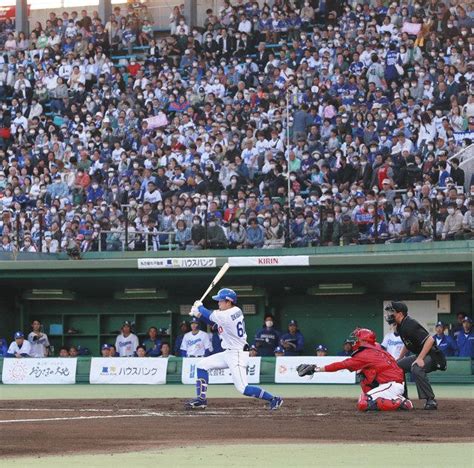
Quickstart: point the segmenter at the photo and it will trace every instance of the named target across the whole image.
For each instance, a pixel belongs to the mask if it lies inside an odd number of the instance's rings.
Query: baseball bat
[[[229,263],[226,262],[221,268],[216,275],[205,292],[200,299],[200,302],[204,302],[203,301],[209,293],[217,284],[222,278],[230,267]]]

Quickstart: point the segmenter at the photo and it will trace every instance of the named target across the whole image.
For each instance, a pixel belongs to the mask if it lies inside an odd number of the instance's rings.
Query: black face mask
[[[386,322],[390,325],[394,324],[396,323],[394,315],[396,311],[395,310],[392,306],[393,305],[389,305],[384,309],[386,313],[384,317]]]

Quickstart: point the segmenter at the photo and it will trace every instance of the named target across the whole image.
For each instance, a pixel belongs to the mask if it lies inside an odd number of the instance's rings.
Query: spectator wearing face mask
[[[217,218],[213,217],[209,219],[207,231],[207,248],[213,248],[217,249],[222,248],[228,248],[228,242],[224,231],[221,225],[217,224]]]
[[[284,229],[279,220],[277,216],[271,216],[270,220],[266,219],[263,224],[265,231],[265,237],[264,244],[263,248],[280,248],[284,246],[285,240],[285,234]]]
[[[274,349],[278,346],[280,338],[281,332],[275,328],[274,323],[274,318],[272,314],[266,314],[264,320],[264,326],[256,332],[255,337],[254,343],[258,351],[258,356],[272,356],[274,353]]]
[[[419,236],[419,231],[420,231],[418,218],[415,215],[411,206],[405,206],[403,213],[403,219],[401,223],[401,229],[399,234],[402,242],[419,242],[424,239]]]
[[[247,234],[246,230],[240,223],[237,219],[233,219],[230,225],[227,229],[227,237],[229,245],[229,248],[234,249],[240,249],[245,248],[247,238]]]
[[[453,240],[462,233],[463,227],[463,217],[462,213],[458,208],[455,203],[450,203],[447,210],[448,214],[444,223],[442,234],[442,240]]]
[[[249,226],[246,230],[247,237],[246,244],[246,248],[262,248],[264,243],[264,231],[262,227],[258,223],[257,218],[252,218],[249,223]]]
[[[359,230],[356,223],[354,223],[349,215],[342,215],[342,222],[336,224],[333,236],[333,243],[337,245],[351,245],[359,243]]]

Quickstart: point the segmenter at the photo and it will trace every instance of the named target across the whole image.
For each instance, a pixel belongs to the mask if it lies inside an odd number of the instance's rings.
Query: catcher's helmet
[[[353,338],[354,336],[355,342],[353,346],[353,350],[357,350],[361,345],[361,341],[364,341],[369,343],[373,345],[376,341],[376,334],[372,330],[364,328],[356,328],[352,333]]]
[[[237,294],[232,289],[226,288],[222,288],[224,289],[219,290],[217,294],[217,295],[211,297],[216,301],[230,300],[234,305],[237,301]]]

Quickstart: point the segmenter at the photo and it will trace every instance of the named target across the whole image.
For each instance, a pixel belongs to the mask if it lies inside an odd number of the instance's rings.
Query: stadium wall
[[[217,267],[232,258],[244,265],[231,267],[221,285],[239,288],[240,303],[244,308],[250,341],[268,311],[273,313],[280,328],[285,329],[289,319],[297,319],[306,340],[305,353],[311,354],[316,344],[323,343],[334,353],[341,349],[342,342],[356,326],[372,327],[379,336],[383,335],[383,304],[385,300],[429,301],[433,308],[433,321],[439,319],[452,324],[458,311],[471,315],[473,308],[473,287],[474,241],[413,245],[367,246],[279,250],[168,252],[144,253],[137,252],[85,254],[81,260],[71,260],[64,254],[49,256],[31,254],[19,255],[16,261],[0,259],[0,334],[9,340],[14,330],[28,331],[31,318],[41,319],[54,347],[77,345],[88,348],[96,356],[101,343],[113,342],[123,320],[134,320],[138,334],[144,334],[151,324],[176,333],[180,321],[186,319],[190,304],[205,290]],[[162,263],[159,268],[138,268],[140,258]],[[211,258],[213,268],[198,267]],[[51,334],[51,325],[60,325],[55,334]],[[197,263],[190,266],[183,264],[184,260]],[[74,328],[78,333],[67,333]],[[252,266],[260,261],[262,266]]]

